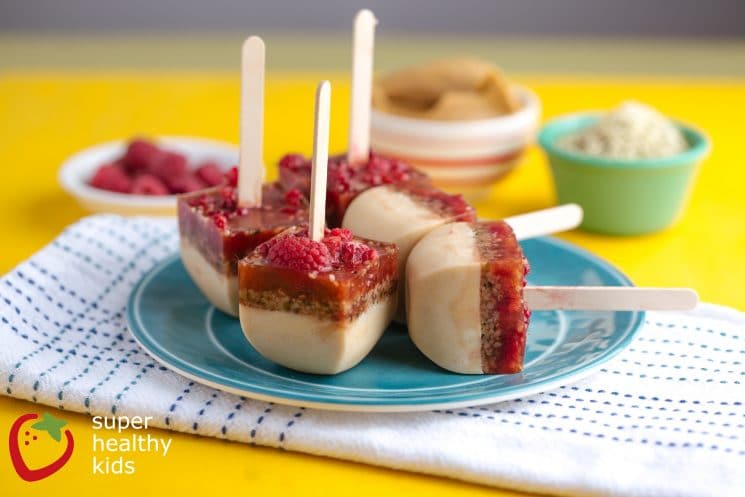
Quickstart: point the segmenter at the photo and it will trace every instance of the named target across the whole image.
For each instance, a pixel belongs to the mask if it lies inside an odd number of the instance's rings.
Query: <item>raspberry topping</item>
[[[362,164],[354,165],[349,164],[345,155],[330,157],[328,165],[328,182],[329,190],[337,193],[358,192],[370,187],[385,184],[392,184],[407,181],[424,176],[404,162],[399,160],[378,155],[371,152],[368,161]],[[279,162],[281,178],[287,172],[307,174],[309,179],[311,167],[311,161],[298,154],[287,154]],[[298,186],[289,179],[285,183],[293,183],[291,186]]]
[[[366,163],[353,166],[347,162],[346,156],[339,156],[332,158],[329,164],[329,183],[337,192],[359,191],[374,186],[403,182],[412,179],[414,172],[407,164],[398,160],[377,155],[371,153],[369,159]]]
[[[342,245],[340,252],[340,258],[342,263],[347,266],[355,267],[365,263],[377,259],[377,252],[365,244],[357,242],[350,242]]]
[[[301,192],[298,189],[294,188],[289,190],[285,194],[284,199],[286,204],[290,207],[297,208],[302,207],[303,202],[304,198]]]
[[[227,226],[227,222],[228,222],[227,218],[224,214],[220,213],[216,213],[211,215],[211,218],[216,227],[221,230],[226,228]]]
[[[268,249],[266,256],[267,261],[277,266],[300,270],[315,271],[323,272],[331,270],[332,257],[326,245],[321,242],[316,242],[305,236],[283,236]]]
[[[449,194],[427,184],[414,182],[403,183],[394,187],[406,193],[412,198],[417,199],[431,208],[443,216],[460,221],[475,221],[476,217],[474,208],[459,194]]]
[[[237,191],[235,186],[225,186],[213,188],[202,194],[196,194],[186,199],[187,204],[201,214],[212,219],[215,225],[220,229],[224,229],[230,220],[235,220],[240,223],[241,217],[252,213],[252,210],[259,211],[259,216],[269,216],[273,219],[288,219],[302,213],[306,206],[305,198],[298,192],[289,191],[284,192],[277,183],[263,184],[262,192],[264,200],[260,208],[242,207],[238,205]],[[286,226],[296,224],[290,220]]]
[[[374,260],[378,257],[377,251],[359,240],[355,240],[351,232],[346,229],[338,228],[331,230],[326,229],[323,241],[317,242],[309,239],[307,228],[295,232],[277,236],[260,245],[256,250],[270,263],[278,266],[302,270],[325,272],[335,269],[345,269],[352,270],[367,262]]]

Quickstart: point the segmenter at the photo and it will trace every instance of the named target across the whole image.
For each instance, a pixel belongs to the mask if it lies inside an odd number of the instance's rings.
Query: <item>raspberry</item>
[[[209,215],[214,207],[213,203],[210,198],[206,195],[200,195],[199,197],[189,200],[188,203],[191,206],[201,210],[205,215]]]
[[[90,181],[90,185],[96,188],[121,193],[129,193],[132,188],[132,181],[124,170],[123,166],[114,164],[105,164],[99,167]]]
[[[350,266],[355,267],[366,262],[371,261],[376,259],[378,255],[376,251],[363,243],[355,242],[349,242],[342,245],[340,253],[340,261],[346,266]]]
[[[227,219],[225,215],[221,213],[216,213],[211,216],[211,218],[216,227],[221,230],[225,229],[227,226]]]
[[[227,206],[231,206],[229,205],[237,204],[237,195],[234,187],[230,186],[226,186],[221,189],[220,192],[223,202]]]
[[[420,182],[410,182],[399,185],[399,188],[413,196],[422,199],[434,208],[435,210],[455,219],[461,221],[470,221],[475,220],[475,212],[472,206],[459,194],[452,195],[437,189],[433,188],[429,184]]]
[[[159,147],[149,141],[142,139],[134,139],[129,144],[123,158],[124,164],[128,172],[133,173],[145,171],[150,171],[154,165],[159,159],[162,153]]]
[[[170,179],[186,175],[188,172],[188,163],[186,157],[181,154],[173,152],[162,152],[161,155],[149,171],[168,184]]]
[[[218,166],[215,162],[205,162],[194,171],[197,178],[207,185],[210,186],[215,186],[223,183],[224,179],[225,179],[223,174]]]
[[[282,236],[276,236],[272,238],[261,244],[255,249],[258,253],[260,255],[265,258],[267,257],[268,253],[271,249],[276,244],[278,240],[282,238]]]
[[[144,173],[134,178],[130,192],[134,194],[159,196],[166,195],[170,193],[165,184],[152,174]]]
[[[349,229],[343,228],[335,228],[330,230],[327,229],[325,233],[325,237],[338,237],[344,241],[351,241],[353,237],[353,233]]]
[[[285,194],[284,198],[285,202],[288,206],[297,208],[301,207],[302,203],[303,197],[301,193],[298,189],[293,188],[293,189],[288,190]]]
[[[176,194],[196,191],[205,188],[205,184],[193,174],[187,172],[187,173],[172,177],[166,178],[165,182],[172,193]]]
[[[238,175],[238,168],[234,166],[229,169],[225,174],[225,179],[227,182],[229,186],[237,187]]]
[[[316,242],[305,236],[288,235],[276,240],[269,248],[266,255],[267,261],[274,265],[293,269],[309,271],[330,271],[332,264],[332,258],[327,247],[322,243]]]
[[[327,248],[332,257],[336,260],[338,260],[340,252],[344,243],[344,242],[341,238],[333,236],[325,236],[322,242]]]

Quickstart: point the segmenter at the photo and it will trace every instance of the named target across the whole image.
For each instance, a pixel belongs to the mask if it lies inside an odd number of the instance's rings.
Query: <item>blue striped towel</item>
[[[336,457],[396,468],[446,476],[485,484],[560,495],[678,496],[744,495],[745,487],[745,315],[730,309],[707,304],[688,314],[649,313],[646,324],[634,344],[587,380],[538,395],[483,407],[404,414],[355,414],[288,407],[232,395],[192,382],[156,364],[137,345],[128,332],[123,312],[132,287],[153,265],[176,250],[178,237],[173,220],[92,216],[66,229],[55,241],[2,278],[0,286],[0,390],[7,395],[73,411],[103,415],[153,416],[155,426],[191,433]]]

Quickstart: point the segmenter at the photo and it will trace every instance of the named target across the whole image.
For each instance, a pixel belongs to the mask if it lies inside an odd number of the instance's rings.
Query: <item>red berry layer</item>
[[[484,373],[499,374],[520,372],[523,367],[526,339],[530,313],[524,302],[523,291],[529,269],[529,264],[510,226],[502,221],[495,222],[482,222],[473,224],[481,265],[480,309],[481,323],[481,349],[482,369]]]
[[[307,220],[307,204],[298,192],[285,192],[278,183],[264,184],[262,206],[253,208],[239,207],[235,187],[228,185],[207,189],[194,193],[180,196],[178,200],[178,212],[180,235],[198,249],[207,260],[219,271],[228,275],[237,273],[237,261],[259,245],[285,230]]]
[[[261,245],[247,257],[241,260],[238,265],[240,297],[241,304],[257,308],[298,313],[338,322],[345,322],[356,318],[370,306],[394,294],[398,283],[398,249],[395,245],[356,238],[348,230],[340,229],[326,230],[323,241],[317,242],[308,239],[307,228],[297,227]]]
[[[406,194],[416,202],[423,205],[443,218],[453,222],[459,221],[466,222],[475,222],[477,218],[475,209],[459,194],[449,194],[438,189],[429,184],[420,182],[406,182],[391,187]]]

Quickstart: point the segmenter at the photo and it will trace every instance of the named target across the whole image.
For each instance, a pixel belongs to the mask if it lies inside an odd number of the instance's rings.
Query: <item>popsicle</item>
[[[374,32],[377,21],[371,10],[364,9],[357,12],[354,25],[349,128],[348,154],[332,157],[328,165],[327,220],[329,227],[337,227],[341,225],[347,206],[360,193],[374,186],[414,181],[429,183],[428,177],[402,161],[378,155],[370,151],[369,143],[374,39]],[[310,182],[311,161],[299,154],[288,154],[279,161],[279,172],[280,182],[287,188],[296,188],[307,196],[309,194]]]
[[[396,308],[398,273],[398,250],[396,245],[360,239],[345,229],[324,230],[330,84],[323,81],[317,92],[310,216],[309,225],[295,227],[260,245],[238,264],[240,296],[240,321],[245,336],[255,349],[265,357],[288,368],[316,374],[335,374],[355,366],[369,353],[389,323]]]
[[[372,187],[383,185],[394,185],[409,182],[429,183],[429,178],[423,173],[398,160],[377,155],[371,152],[367,162],[351,165],[345,155],[333,156],[328,160],[328,183],[326,207],[326,218],[329,227],[339,227],[350,203],[361,193]],[[307,197],[310,191],[310,182],[311,160],[297,154],[288,154],[279,161],[279,182],[285,188],[298,190]]]
[[[407,287],[407,317],[410,337],[420,351],[444,369],[463,374],[482,374],[516,373],[522,371],[530,310],[549,309],[622,310],[686,310],[694,307],[699,299],[692,290],[624,287],[525,287],[529,266],[510,224],[502,221],[471,223],[452,223],[435,229],[421,240],[411,252],[406,271]]]
[[[264,170],[262,159],[264,62],[264,43],[259,37],[250,37],[244,42],[242,50],[242,68],[240,161],[238,172],[224,185],[181,196],[178,200],[178,212],[181,258],[192,279],[206,297],[215,307],[231,315],[238,316],[238,290],[237,261],[263,242],[307,218],[307,203],[297,190],[286,189],[277,183],[262,186]]]

